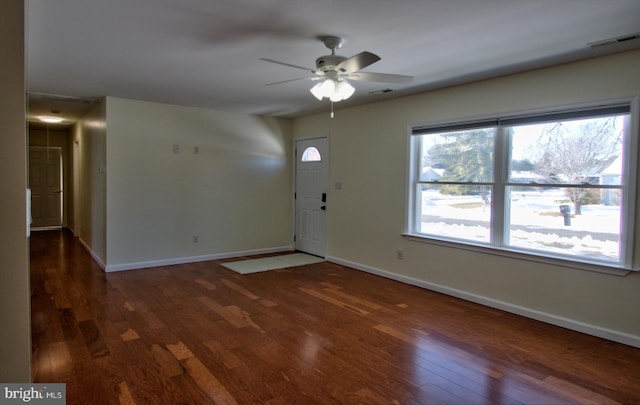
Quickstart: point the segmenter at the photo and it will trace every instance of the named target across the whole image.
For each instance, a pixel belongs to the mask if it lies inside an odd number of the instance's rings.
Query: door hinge
[[[295,242],[297,237],[294,233],[293,240]]]

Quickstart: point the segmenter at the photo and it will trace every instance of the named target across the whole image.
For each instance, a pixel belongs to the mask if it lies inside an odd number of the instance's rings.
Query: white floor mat
[[[315,256],[303,253],[294,253],[277,256],[274,256],[256,259],[243,260],[232,262],[222,263],[223,266],[241,274],[247,274],[272,270],[323,262],[325,259]]]

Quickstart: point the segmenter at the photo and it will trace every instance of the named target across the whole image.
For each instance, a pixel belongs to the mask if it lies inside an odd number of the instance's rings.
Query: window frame
[[[321,162],[322,160],[322,155],[318,149],[314,146],[308,146],[303,152],[301,155],[300,162],[304,163],[315,162]],[[317,158],[315,158],[314,154],[317,154]]]
[[[639,125],[640,109],[639,96],[580,105],[570,105],[547,109],[498,114],[471,118],[410,125],[408,129],[408,160],[407,207],[404,236],[410,240],[443,246],[456,248],[585,270],[595,271],[619,275],[625,275],[632,271],[639,271],[640,267],[634,259],[635,247],[636,215],[638,200],[636,195],[638,168]],[[620,234],[620,258],[619,262],[593,261],[583,256],[558,255],[548,252],[511,246],[504,243],[505,227],[510,226],[506,208],[506,189],[514,184],[509,182],[509,143],[503,133],[509,126],[522,125],[555,116],[558,121],[575,119],[576,115],[585,118],[610,115],[621,107],[628,108],[630,125],[623,141],[623,175],[621,188],[623,193]],[[490,230],[492,236],[489,243],[421,233],[417,216],[421,211],[421,194],[418,190],[419,184],[437,184],[437,182],[425,182],[420,180],[422,152],[416,137],[424,134],[451,132],[467,129],[474,129],[493,125],[497,127],[494,149],[494,181],[489,185],[493,188],[492,195]],[[594,114],[597,110],[603,114]],[[568,187],[564,184],[557,187]]]

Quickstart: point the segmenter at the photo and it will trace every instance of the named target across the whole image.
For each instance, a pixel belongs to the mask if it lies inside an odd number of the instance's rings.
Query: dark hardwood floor
[[[237,274],[214,261],[105,274],[68,231],[34,232],[31,237],[33,381],[67,383],[67,404],[491,404],[507,403],[540,404],[640,404],[640,349],[588,336],[329,263],[246,275]]]

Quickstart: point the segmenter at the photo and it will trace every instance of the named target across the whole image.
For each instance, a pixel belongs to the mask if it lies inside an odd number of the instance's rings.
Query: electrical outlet
[[[193,237],[193,241],[194,243],[198,243],[199,241],[199,237],[198,235],[194,235]]]
[[[397,251],[397,259],[402,260],[404,259],[404,250],[400,248],[398,248]]]

